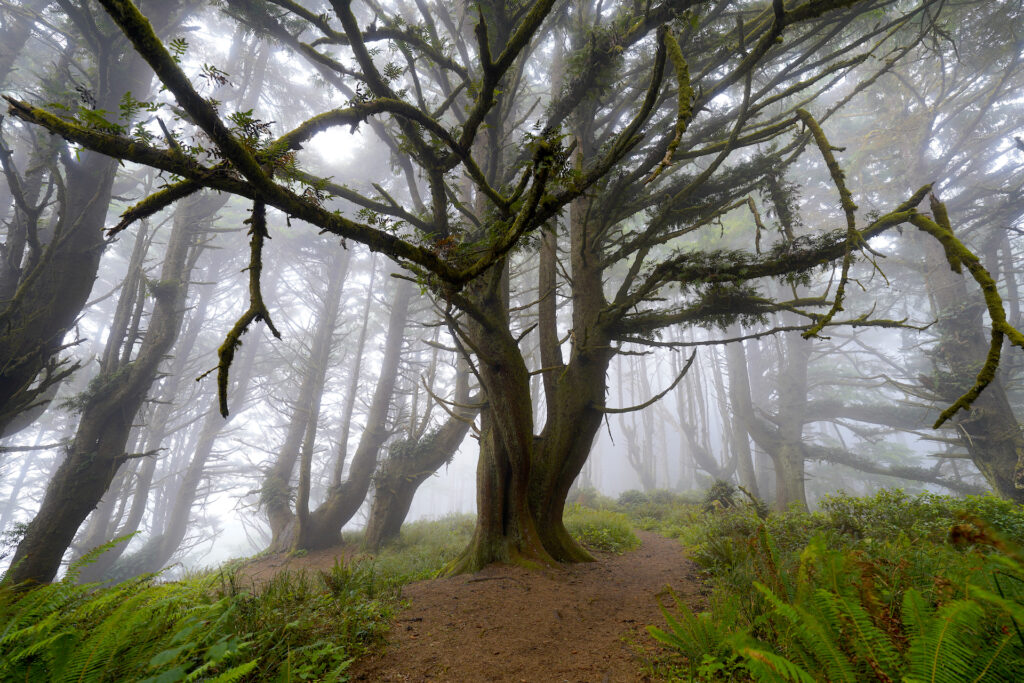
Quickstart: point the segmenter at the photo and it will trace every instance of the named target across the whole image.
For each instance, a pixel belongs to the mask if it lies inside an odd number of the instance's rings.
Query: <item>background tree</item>
[[[586,461],[606,408],[606,372],[615,354],[634,345],[659,346],[659,330],[675,326],[749,322],[781,309],[803,317],[808,337],[832,323],[894,324],[840,315],[857,252],[871,238],[905,222],[929,233],[984,286],[994,337],[1023,341],[1009,325],[983,266],[955,239],[936,202],[931,217],[918,210],[928,186],[898,199],[862,221],[826,133],[803,106],[844,81],[857,65],[877,60],[851,93],[816,112],[823,121],[860,90],[867,88],[936,27],[927,2],[702,3],[678,2],[608,7],[577,2],[556,13],[553,2],[480,4],[477,17],[423,4],[353,9],[351,2],[333,1],[319,14],[289,2],[228,3],[238,17],[282,41],[337,89],[332,106],[274,138],[271,125],[252,112],[224,112],[200,93],[133,4],[114,0],[100,2],[159,76],[183,114],[203,131],[185,154],[170,141],[130,139],[12,99],[11,113],[85,146],[183,177],[128,210],[122,224],[143,218],[207,186],[251,200],[250,304],[221,346],[218,380],[226,413],[228,373],[242,335],[251,324],[271,317],[260,287],[268,206],[398,260],[436,297],[457,344],[470,362],[487,406],[481,411],[477,533],[453,571],[472,569],[496,560],[535,562],[588,559],[560,522],[566,495]],[[835,187],[845,228],[798,239],[791,235],[755,251],[718,249],[717,222],[733,212],[750,212],[746,233],[758,248],[765,236],[749,198],[805,151],[823,158],[822,175]],[[333,182],[303,148],[318,132],[366,121],[395,153],[403,193],[379,183],[358,191]],[[531,240],[545,225],[557,235],[544,260],[548,279],[552,254],[570,303],[567,349],[554,346],[563,336],[557,315],[537,312],[540,331],[513,301],[526,286],[522,264],[531,257]],[[813,271],[838,261],[840,282],[831,299],[807,293]],[[560,45],[566,73],[552,92],[534,67]],[[521,344],[536,328],[548,366],[531,369]],[[545,375],[543,426],[537,429],[530,378],[535,371]],[[780,278],[793,290],[791,301],[775,300],[758,289],[769,278]],[[963,408],[988,379],[984,374],[953,408]]]

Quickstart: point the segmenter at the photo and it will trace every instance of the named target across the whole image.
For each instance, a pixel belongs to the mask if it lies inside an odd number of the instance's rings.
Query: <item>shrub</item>
[[[1013,543],[1024,522],[1023,507],[989,497],[958,499],[930,494],[910,496],[900,491],[884,491],[868,499],[839,495],[826,499],[817,513],[790,510],[761,521],[752,509],[734,508],[698,516],[683,535],[693,557],[705,571],[712,589],[708,611],[698,614],[678,601],[675,612],[666,612],[667,629],[650,628],[653,636],[680,654],[692,680],[814,681],[819,680],[1013,680],[1024,654],[1024,556]]]
[[[587,547],[599,551],[621,553],[639,546],[639,540],[632,531],[632,526],[629,520],[624,514],[606,510],[593,510],[576,505],[567,508],[564,517],[565,526],[572,537]]]

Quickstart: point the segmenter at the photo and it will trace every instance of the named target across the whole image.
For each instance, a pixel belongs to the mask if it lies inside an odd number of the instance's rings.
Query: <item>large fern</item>
[[[667,630],[649,629],[656,639],[683,654],[692,665],[712,655],[718,661],[741,660],[747,675],[753,680],[777,683],[807,683],[811,681],[878,681],[885,683],[1024,682],[1024,557],[983,529],[978,531],[973,548],[988,546],[999,551],[986,555],[972,549],[979,562],[969,584],[958,588],[937,577],[929,593],[907,586],[894,593],[892,581],[882,576],[884,566],[895,572],[895,564],[881,565],[862,551],[828,549],[823,538],[812,538],[800,554],[797,571],[778,568],[774,546],[764,529],[751,541],[758,550],[752,574],[771,579],[771,585],[752,580],[752,587],[761,600],[759,613],[748,619],[735,619],[719,613],[696,614],[682,603],[675,614],[666,612]],[[991,577],[991,588],[975,583]]]

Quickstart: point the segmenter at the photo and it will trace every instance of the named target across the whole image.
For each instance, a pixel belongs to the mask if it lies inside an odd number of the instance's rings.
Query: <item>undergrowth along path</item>
[[[701,585],[695,565],[684,556],[679,542],[652,533],[637,531],[642,546],[620,556],[600,554],[599,561],[539,571],[496,565],[475,574],[412,583],[402,590],[411,605],[397,616],[385,651],[357,661],[350,673],[354,681],[417,681],[541,683],[629,683],[653,680],[643,673],[644,658],[657,653],[644,627],[664,624],[657,603],[673,604],[668,587],[691,606],[701,602]]]

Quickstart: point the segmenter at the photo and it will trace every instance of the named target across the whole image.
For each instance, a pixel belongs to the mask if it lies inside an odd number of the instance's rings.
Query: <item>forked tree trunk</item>
[[[381,451],[392,432],[388,420],[398,373],[413,289],[411,283],[405,280],[398,280],[389,320],[384,356],[377,384],[366,419],[366,425],[352,460],[347,480],[329,490],[325,501],[310,513],[307,521],[298,532],[294,547],[312,550],[333,546],[340,541],[342,527],[358,512],[366,497]]]
[[[475,571],[492,562],[509,562],[528,565],[586,561],[593,559],[566,531],[562,517],[570,488],[584,467],[602,419],[606,390],[606,374],[613,354],[610,333],[605,320],[601,259],[587,239],[586,202],[579,201],[570,208],[570,230],[574,338],[569,362],[564,368],[553,370],[545,385],[547,416],[541,435],[534,437],[529,371],[508,325],[504,278],[497,268],[471,287],[479,319],[466,326],[467,341],[477,359],[477,372],[489,406],[482,413],[481,447],[477,476],[477,524],[470,545],[448,569],[449,573]],[[557,363],[561,356],[549,347],[543,356]],[[547,330],[541,337],[549,345],[558,338]],[[553,323],[550,313],[543,318],[548,325]]]
[[[475,404],[478,399],[469,399],[468,367],[460,366],[457,373],[453,413],[445,423],[435,431],[422,436],[416,441],[403,443],[400,447],[392,447],[388,458],[374,478],[374,494],[366,529],[364,544],[369,549],[375,551],[398,536],[418,488],[444,464],[451,461],[470,428],[479,410],[467,406]]]

